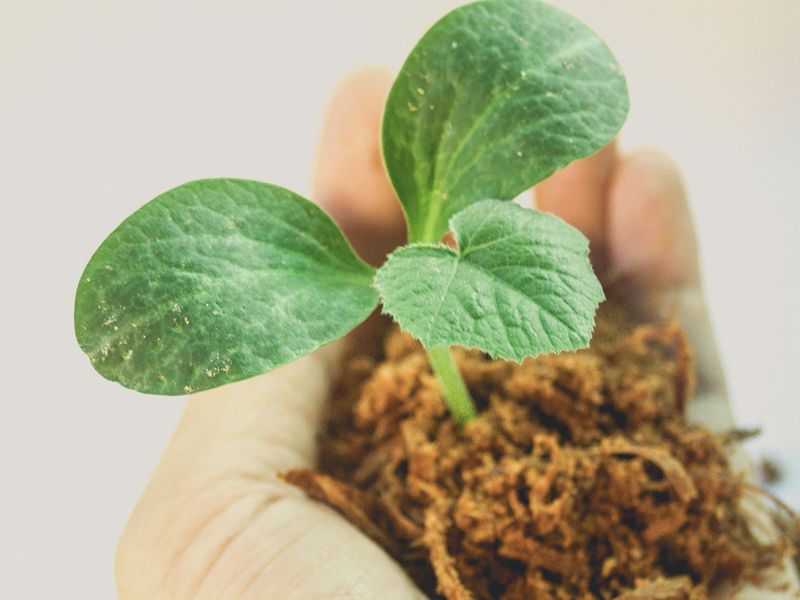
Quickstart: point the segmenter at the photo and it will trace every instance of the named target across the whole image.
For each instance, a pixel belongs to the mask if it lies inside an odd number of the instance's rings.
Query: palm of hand
[[[281,598],[362,598],[407,599],[424,597],[391,558],[338,515],[279,480],[276,474],[293,467],[313,466],[322,405],[327,396],[340,347],[336,343],[267,375],[192,396],[177,430],[131,518],[120,543],[117,560],[117,580],[121,598]],[[724,429],[732,424],[723,381],[700,291],[694,235],[678,173],[669,161],[652,152],[640,152],[621,159],[611,145],[594,156],[575,163],[537,188],[538,207],[558,214],[582,230],[592,242],[594,262],[611,272],[623,272],[639,284],[640,294],[679,313],[698,352],[699,386],[694,406],[695,418],[711,428]],[[370,71],[354,75],[341,86],[333,99],[323,134],[316,175],[316,198],[344,229],[363,256],[375,262],[402,239],[402,215],[383,172],[378,149],[378,130],[382,105],[392,78],[385,73]]]

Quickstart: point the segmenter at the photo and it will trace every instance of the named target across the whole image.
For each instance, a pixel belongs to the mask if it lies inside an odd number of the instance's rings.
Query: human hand
[[[370,540],[333,511],[279,480],[276,474],[294,467],[313,467],[317,434],[342,346],[338,342],[266,375],[191,396],[179,425],[124,532],[118,549],[116,575],[122,599],[156,598],[229,599],[262,598],[424,598],[398,565]],[[584,231],[591,241],[595,263],[609,273],[622,273],[637,287],[636,298],[648,298],[678,313],[698,353],[699,383],[694,409],[705,424],[724,430],[732,425],[723,379],[702,300],[694,235],[679,175],[673,165],[658,153],[643,151],[621,158],[612,144],[591,158],[577,162],[537,187],[538,207],[556,213]],[[384,72],[364,71],[348,79],[335,94],[324,127],[315,178],[315,199],[336,219],[363,257],[375,263],[403,238],[402,213],[384,173],[378,145],[381,110],[392,79]]]

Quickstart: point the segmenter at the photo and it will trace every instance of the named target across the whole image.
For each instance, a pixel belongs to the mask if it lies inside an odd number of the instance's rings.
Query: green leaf
[[[599,37],[576,19],[537,0],[485,0],[456,9],[434,25],[411,52],[391,90],[385,112],[382,135],[385,165],[406,213],[410,241],[437,242],[445,231],[448,218],[469,204],[486,198],[511,199],[572,161],[595,152],[615,137],[628,112],[626,82],[613,55]]]
[[[75,306],[75,331],[80,346],[102,376],[143,392],[171,395],[203,390],[257,375],[308,353],[350,331],[370,314],[378,302],[372,283],[374,270],[358,259],[333,221],[317,206],[290,191],[265,183],[232,179],[208,179],[185,184],[154,199],[123,222],[102,244],[86,267],[78,288]]]
[[[377,273],[376,282],[386,312],[428,348],[438,345],[457,345],[479,349],[494,357],[516,360],[537,354],[584,348],[590,341],[596,307],[605,297],[588,261],[588,242],[581,233],[557,217],[502,201],[488,200],[474,204],[457,214],[450,223],[458,245],[458,250],[439,244],[412,244],[395,251]]]

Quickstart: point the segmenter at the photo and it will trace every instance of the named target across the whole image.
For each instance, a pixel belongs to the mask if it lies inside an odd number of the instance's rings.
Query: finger
[[[607,192],[615,161],[616,151],[616,143],[612,142],[593,155],[576,161],[539,184],[535,189],[537,208],[557,215],[583,232],[590,241],[591,255],[595,268],[602,271],[605,267],[606,207]]]
[[[640,308],[646,306],[673,314],[679,319],[695,352],[697,391],[695,401],[689,404],[690,418],[718,431],[731,428],[733,424],[723,372],[701,286],[696,239],[685,191],[678,169],[671,160],[661,153],[653,150],[640,150],[617,160],[608,193],[607,242],[610,278],[626,281],[631,287],[625,297]]]
[[[635,278],[639,283],[651,289],[659,289],[699,285],[699,269],[695,233],[682,180],[678,170],[669,158],[656,150],[640,150],[619,161],[610,183],[608,217],[608,250],[611,269]]]
[[[383,107],[393,79],[392,75],[385,70],[367,69],[352,74],[334,92],[324,121],[313,183],[314,198],[339,224],[361,256],[374,265],[380,264],[388,252],[405,241],[405,226],[402,211],[383,167],[380,145],[380,131]]]

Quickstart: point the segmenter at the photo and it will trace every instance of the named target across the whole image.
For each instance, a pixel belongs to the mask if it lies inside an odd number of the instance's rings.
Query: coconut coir
[[[390,327],[380,349],[352,351],[333,397],[330,419],[322,440],[320,470],[296,470],[285,474],[285,479],[338,510],[400,562],[426,594],[451,600],[474,599],[702,599],[721,581],[756,581],[764,568],[778,564],[786,547],[760,543],[750,531],[738,503],[749,487],[729,468],[724,439],[686,423],[684,413],[693,385],[691,352],[676,321],[644,322],[636,320],[616,303],[601,306],[591,348],[580,352],[543,356],[517,363],[491,360],[477,351],[457,351],[457,360],[481,414],[461,428],[450,419],[423,350],[409,337]]]

